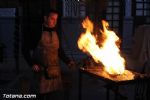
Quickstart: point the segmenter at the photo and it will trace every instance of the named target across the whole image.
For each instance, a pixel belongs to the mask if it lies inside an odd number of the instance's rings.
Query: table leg
[[[119,87],[117,86],[115,86],[115,100],[118,100],[118,94],[119,96],[118,91]]]
[[[109,100],[109,87],[107,85],[106,90],[106,100]]]
[[[78,93],[79,100],[82,100],[82,73],[79,69],[79,85],[78,87],[79,91],[79,95]]]

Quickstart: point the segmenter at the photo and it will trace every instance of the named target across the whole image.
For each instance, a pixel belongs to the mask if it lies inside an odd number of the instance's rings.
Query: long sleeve
[[[25,60],[29,66],[31,66],[36,63],[33,61],[31,53],[36,47],[39,40],[39,36],[35,36],[34,38],[32,38],[33,36],[27,36],[27,37],[24,36],[24,40],[22,41],[22,54]],[[35,39],[33,40],[33,39]],[[38,38],[37,37],[38,37]],[[37,38],[37,39],[36,38]]]
[[[58,38],[59,38],[59,42],[60,46],[59,44],[58,54],[60,58],[64,63],[68,64],[70,62],[70,58],[68,57],[67,56],[64,51],[64,48],[63,50],[61,39],[62,41],[61,34],[62,36],[61,29],[59,26],[60,29],[57,28]]]
[[[30,24],[23,27],[26,29],[23,29],[22,42],[22,54],[25,60],[29,66],[32,66],[34,63],[35,65],[35,63],[32,58],[31,52],[36,48],[41,37],[41,33],[42,29],[41,26],[38,25],[33,27],[29,26]]]
[[[65,62],[67,65],[70,61],[69,57],[67,57],[61,45],[60,46],[58,52],[59,56],[63,62]]]
[[[33,64],[32,58],[30,52],[31,51],[30,44],[26,43],[28,42],[23,42],[22,47],[22,54],[25,60],[29,66],[32,66]]]
[[[22,53],[24,57],[25,60],[30,67],[31,65],[32,67],[33,63],[30,52],[29,48],[24,48],[23,50],[22,48]]]

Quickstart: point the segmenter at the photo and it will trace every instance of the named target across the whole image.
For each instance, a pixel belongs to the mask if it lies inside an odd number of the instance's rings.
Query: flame
[[[116,44],[119,40],[118,36],[112,31],[108,30],[108,28],[109,24],[106,21],[102,20],[103,28],[103,32],[101,29],[100,32],[102,33],[102,37],[104,37],[104,41],[102,42],[102,46],[100,47],[97,43],[97,41],[94,35],[90,34],[93,32],[93,23],[87,18],[83,21],[82,25],[86,30],[86,32],[81,34],[81,35],[78,40],[78,46],[82,51],[87,53],[91,55],[95,62],[100,62],[104,65],[104,69],[110,74],[115,75],[119,74],[123,74],[125,69],[125,61],[123,57],[121,57],[119,48],[118,48],[117,44]]]

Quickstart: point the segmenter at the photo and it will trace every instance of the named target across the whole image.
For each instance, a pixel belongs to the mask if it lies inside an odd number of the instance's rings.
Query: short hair
[[[49,10],[45,10],[43,15],[45,16],[49,16],[51,12],[52,13],[58,14],[58,11],[54,9],[47,9]]]

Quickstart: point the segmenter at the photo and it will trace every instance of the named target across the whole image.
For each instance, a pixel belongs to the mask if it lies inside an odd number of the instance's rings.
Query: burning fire
[[[81,34],[80,38],[79,36],[78,45],[79,49],[83,50],[82,51],[87,53],[91,55],[92,57],[97,63],[100,62],[104,65],[104,68],[109,74],[114,75],[123,74],[125,69],[125,61],[123,57],[121,57],[119,48],[118,48],[117,44],[116,44],[119,40],[118,36],[112,31],[108,30],[108,28],[109,24],[106,21],[102,20],[103,30],[100,30],[101,34],[102,32],[102,37],[104,37],[104,42],[103,40],[101,48],[97,43],[98,43],[95,36],[91,34],[93,31],[93,23],[87,18],[83,21],[82,25],[86,30],[86,32]]]

